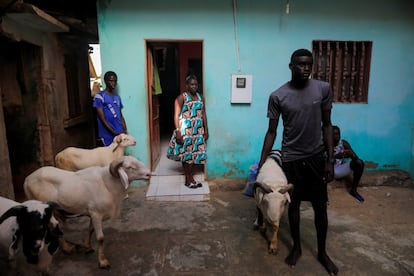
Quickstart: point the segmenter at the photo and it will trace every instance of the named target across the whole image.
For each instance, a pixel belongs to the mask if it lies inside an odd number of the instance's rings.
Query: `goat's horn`
[[[22,205],[17,205],[19,206],[15,206],[7,210],[0,218],[0,224],[10,217],[14,216],[18,216],[18,215],[21,211],[22,210],[26,208],[26,207]]]
[[[115,152],[116,150],[119,146],[122,141],[122,134],[120,134],[116,136],[114,140],[115,140],[116,144],[117,145],[113,148],[112,152]]]
[[[112,151],[113,152],[115,152],[118,147],[119,147],[119,143],[117,143],[117,144]]]
[[[278,191],[279,193],[284,194],[289,191],[293,189],[294,188],[293,184],[289,183],[286,187],[282,188]]]
[[[266,193],[272,193],[273,191],[269,186],[264,183],[258,182],[254,182],[253,187],[253,191],[255,191],[257,187],[259,187]]]
[[[120,157],[111,162],[109,169],[110,172],[112,176],[119,178],[120,177],[119,174],[118,170],[119,168],[122,164],[124,160],[124,158],[122,157]]]

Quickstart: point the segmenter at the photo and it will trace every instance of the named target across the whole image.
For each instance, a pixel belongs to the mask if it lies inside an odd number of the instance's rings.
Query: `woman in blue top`
[[[127,133],[126,123],[122,114],[123,105],[120,97],[115,90],[117,85],[117,77],[116,73],[112,71],[107,71],[104,76],[104,81],[106,86],[105,90],[101,91],[94,96],[93,106],[96,110],[97,116],[98,136],[99,146],[107,146],[113,142],[114,137],[122,133]]]

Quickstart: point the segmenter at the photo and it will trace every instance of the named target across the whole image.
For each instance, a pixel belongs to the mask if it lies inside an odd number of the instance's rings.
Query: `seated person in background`
[[[364,202],[364,198],[357,192],[357,187],[359,183],[364,170],[364,164],[363,160],[359,159],[357,155],[353,150],[350,145],[346,140],[341,139],[340,127],[336,126],[332,126],[334,145],[334,158],[336,159],[334,167],[334,175],[335,179],[339,179],[349,175],[353,173],[352,185],[349,193],[354,197],[360,202]]]

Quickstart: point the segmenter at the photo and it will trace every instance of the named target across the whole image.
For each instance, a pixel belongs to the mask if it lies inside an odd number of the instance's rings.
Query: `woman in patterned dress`
[[[194,180],[193,171],[194,165],[205,164],[207,159],[206,148],[206,142],[209,136],[206,116],[204,99],[198,90],[198,81],[196,75],[189,75],[185,81],[187,91],[183,92],[176,98],[174,108],[174,118],[175,132],[172,137],[168,148],[167,157],[173,160],[182,162],[185,178],[185,185],[190,188],[202,187],[202,184]]]

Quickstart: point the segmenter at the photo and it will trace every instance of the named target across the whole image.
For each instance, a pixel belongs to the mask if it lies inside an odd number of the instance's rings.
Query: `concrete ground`
[[[148,201],[145,197],[148,186],[130,188],[129,199],[124,201],[120,218],[112,221],[104,221],[105,245],[106,255],[111,263],[111,268],[107,270],[98,269],[97,252],[86,254],[80,251],[68,256],[59,251],[55,257],[50,271],[52,275],[209,275],[328,275],[316,258],[316,239],[312,209],[307,202],[303,202],[301,216],[302,256],[294,268],[289,267],[283,262],[291,246],[291,242],[286,211],[281,221],[279,235],[279,251],[277,255],[268,255],[267,250],[267,241],[253,228],[256,212],[253,198],[243,195],[242,191],[219,181],[217,183],[209,182],[211,190],[210,200],[201,202],[168,202]],[[327,243],[328,253],[339,268],[339,275],[414,275],[414,185],[401,177],[377,175],[371,179],[365,178],[359,191],[365,198],[365,203],[361,204],[347,193],[344,185],[336,183],[329,186],[329,226]],[[74,219],[66,226],[65,233],[68,239],[75,242],[80,242],[87,231],[87,218]]]

